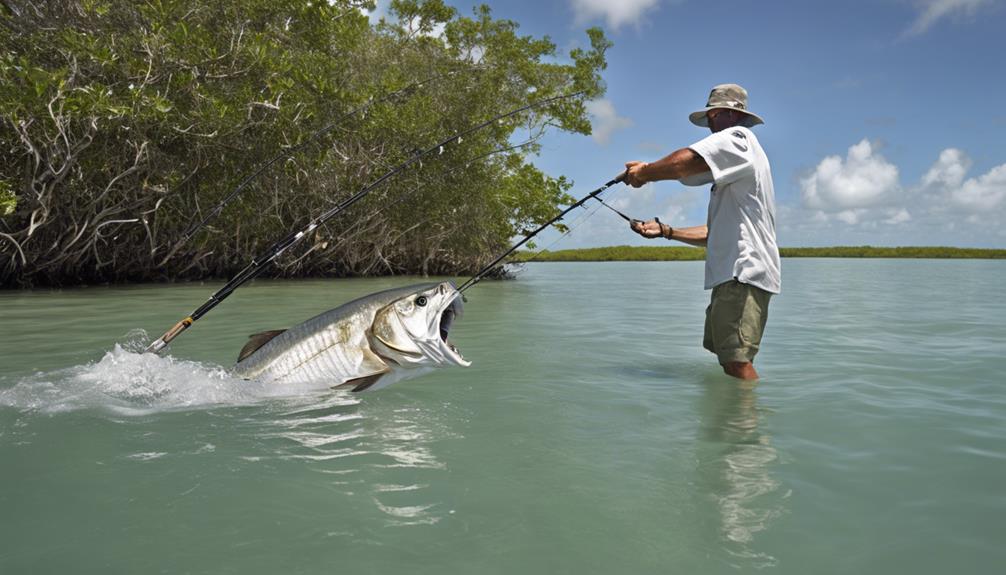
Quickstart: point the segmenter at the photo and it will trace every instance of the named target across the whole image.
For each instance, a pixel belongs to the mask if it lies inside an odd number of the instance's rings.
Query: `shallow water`
[[[530,264],[516,282],[486,282],[473,289],[451,336],[473,367],[447,369],[366,395],[329,391],[323,384],[280,389],[232,379],[226,371],[248,333],[287,326],[359,295],[415,281],[408,279],[259,282],[243,289],[178,339],[165,358],[135,352],[204,300],[218,285],[141,286],[0,294],[0,573],[733,573],[757,569],[771,573],[997,573],[1006,559],[1006,393],[998,367],[1006,349],[1006,303],[997,291],[1006,277],[1006,263],[992,261],[786,259],[783,295],[773,300],[755,387],[721,376],[711,355],[700,348],[707,293],[701,290],[702,262]]]

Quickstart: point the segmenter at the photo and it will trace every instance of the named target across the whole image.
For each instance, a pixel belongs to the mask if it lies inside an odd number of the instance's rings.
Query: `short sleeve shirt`
[[[704,288],[709,289],[732,279],[755,286],[774,294],[781,293],[781,270],[778,246],[776,242],[774,193],[769,162],[754,133],[748,128],[737,126],[714,133],[689,147],[704,159],[711,169],[710,173],[683,180],[686,185],[699,185],[712,181],[707,221],[708,233]]]

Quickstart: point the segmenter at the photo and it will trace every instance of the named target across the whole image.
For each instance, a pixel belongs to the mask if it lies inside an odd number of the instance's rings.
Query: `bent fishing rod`
[[[270,263],[279,257],[282,253],[305,237],[311,232],[364,197],[372,190],[424,157],[434,152],[443,153],[445,147],[455,142],[461,142],[463,138],[488,126],[531,109],[554,102],[583,95],[585,90],[572,93],[556,96],[532,103],[496,116],[471,128],[458,133],[427,148],[416,152],[407,160],[396,166],[348,198],[314,219],[302,230],[290,234],[277,242],[262,255],[253,259],[250,263],[210,297],[206,302],[186,317],[182,319],[146,348],[145,352],[158,353],[196,321],[218,305],[239,287],[262,273]]]
[[[576,208],[582,206],[592,198],[607,206],[599,196],[603,192],[614,185],[625,181],[626,171],[622,173],[580,199],[565,209],[559,214],[533,231],[529,233],[522,239],[487,265],[458,288],[458,292],[462,293],[479,282],[501,262],[507,257],[548,227],[559,221],[570,212]],[[620,212],[617,213],[631,222],[632,220]],[[611,210],[615,209],[608,206]]]

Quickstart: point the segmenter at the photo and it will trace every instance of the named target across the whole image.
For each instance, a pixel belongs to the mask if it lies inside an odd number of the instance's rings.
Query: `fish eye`
[[[416,305],[420,306],[421,307],[425,306],[427,303],[427,298],[424,296],[418,296],[415,301]]]

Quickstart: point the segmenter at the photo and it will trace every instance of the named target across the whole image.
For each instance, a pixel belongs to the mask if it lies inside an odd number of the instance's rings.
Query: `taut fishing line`
[[[494,268],[508,256],[541,232],[564,217],[573,210],[584,205],[589,199],[598,199],[599,195],[612,186],[625,181],[626,172],[622,172],[617,176],[564,209],[560,213],[531,232],[526,234],[524,238],[518,242],[483,268],[457,289],[461,293],[479,282]]]

